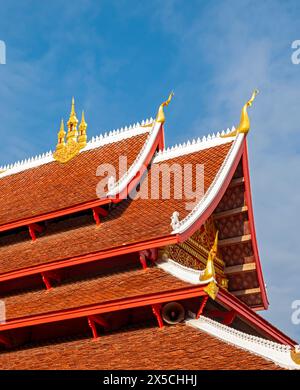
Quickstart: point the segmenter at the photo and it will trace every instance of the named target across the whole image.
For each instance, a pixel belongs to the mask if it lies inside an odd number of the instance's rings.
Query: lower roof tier
[[[154,327],[128,329],[124,331],[100,336],[97,340],[91,338],[32,347],[27,349],[8,352],[0,354],[0,369],[103,369],[107,370],[116,369],[179,369],[210,370],[214,369],[235,370],[255,369],[264,370],[271,370],[280,369],[277,365],[268,360],[224,342],[208,334],[183,324],[162,328]]]

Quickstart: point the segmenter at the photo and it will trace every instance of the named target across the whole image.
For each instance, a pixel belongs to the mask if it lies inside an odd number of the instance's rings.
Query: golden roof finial
[[[62,119],[60,130],[58,133],[58,143],[56,147],[56,151],[54,152],[53,156],[55,160],[61,163],[66,163],[77,155],[79,154],[80,150],[86,146],[87,140],[87,133],[86,135],[87,124],[84,117],[84,112],[82,112],[82,117],[81,122],[79,128],[80,133],[78,134],[77,128],[78,120],[76,116],[74,98],[72,98],[72,103],[70,116],[68,122],[67,142],[65,144],[65,139],[66,133],[64,129],[64,124]]]
[[[241,115],[240,122],[237,128],[233,131],[221,137],[225,138],[227,137],[231,137],[235,136],[240,133],[246,134],[249,132],[250,128],[250,122],[247,110],[247,108],[251,106],[256,96],[259,92],[260,91],[256,88],[253,92],[251,97],[243,107],[242,110]]]
[[[156,120],[156,122],[160,123],[164,123],[165,122],[164,107],[169,105],[170,101],[171,102],[173,95],[174,97],[174,92],[172,91],[169,96],[167,100],[160,105],[157,115]]]
[[[84,148],[86,146],[87,140],[87,133],[86,135],[87,124],[85,121],[84,111],[82,111],[82,115],[81,122],[79,126],[79,130],[78,143],[80,147],[80,148]]]
[[[77,120],[75,109],[75,103],[74,98],[73,96],[72,101],[71,110],[69,119],[67,123],[68,128],[67,141],[69,142],[70,140],[77,141],[77,134],[78,136],[77,130],[78,118]]]

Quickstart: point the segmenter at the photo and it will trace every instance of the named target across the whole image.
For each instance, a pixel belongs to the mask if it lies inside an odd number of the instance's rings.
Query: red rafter
[[[163,328],[164,324],[163,326],[163,321],[161,315],[161,311],[162,305],[160,304],[155,304],[153,305],[152,306],[152,310],[154,314],[156,317],[158,324],[159,328]]]
[[[196,318],[197,319],[202,315],[203,311],[208,300],[208,295],[205,295],[202,300],[200,307],[197,313]]]
[[[100,225],[101,221],[100,216],[106,217],[108,215],[108,211],[99,206],[97,207],[92,208],[93,216],[95,221],[97,225]]]
[[[37,223],[33,223],[28,225],[29,233],[32,240],[33,241],[37,240],[36,239],[36,232],[40,233],[45,229],[40,225],[37,224]]]
[[[95,339],[99,337],[97,330],[96,323],[105,329],[109,329],[109,325],[108,323],[102,316],[98,315],[92,315],[87,317],[88,321],[88,325],[89,325],[92,331],[93,337]]]

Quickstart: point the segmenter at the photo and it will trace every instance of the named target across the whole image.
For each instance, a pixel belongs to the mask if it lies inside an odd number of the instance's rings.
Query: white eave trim
[[[196,270],[182,265],[178,263],[171,259],[166,259],[168,260],[160,260],[156,262],[156,265],[167,273],[185,282],[187,282],[196,285],[206,285],[210,282],[214,280],[214,278],[209,279],[204,282],[200,280],[200,276],[205,272],[201,270]]]
[[[234,130],[234,126],[231,130],[229,129],[225,132],[214,134],[210,134],[201,138],[193,139],[192,141],[188,141],[182,144],[176,144],[175,146],[169,147],[164,150],[157,152],[153,161],[153,163],[158,163],[185,155],[197,152],[231,142],[232,142],[233,138],[231,137],[222,138],[220,135],[224,135],[229,133],[230,131]]]
[[[233,165],[240,150],[243,144],[244,134],[240,133],[235,137],[235,139],[231,137],[227,138],[232,141],[234,139],[233,143],[230,150],[225,158],[221,167],[207,191],[195,207],[184,219],[179,222],[178,227],[172,231],[172,234],[180,234],[184,232],[192,226],[200,217],[210,205],[217,196],[225,181],[227,177],[228,173]]]
[[[300,365],[297,365],[292,359],[290,355],[291,347],[287,345],[283,345],[263,338],[247,334],[206,317],[202,315],[199,319],[190,319],[186,320],[186,324],[205,332],[223,341],[262,357],[273,362],[281,367],[289,369],[300,369]]]

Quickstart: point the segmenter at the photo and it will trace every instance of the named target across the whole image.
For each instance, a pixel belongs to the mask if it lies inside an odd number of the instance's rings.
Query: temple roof
[[[2,350],[24,344],[28,349],[0,354],[0,368],[9,359],[9,368],[30,368],[39,359],[40,351],[35,344],[51,335],[54,339],[68,333],[72,335],[92,329],[93,337],[97,337],[97,324],[102,333],[97,345],[77,335],[75,341],[42,346],[42,354],[56,363],[51,368],[208,368],[251,368],[258,369],[282,367],[294,368],[293,353],[295,342],[251,310],[267,308],[268,304],[256,240],[251,197],[246,137],[250,125],[246,108],[251,105],[255,95],[244,106],[240,124],[237,128],[165,149],[163,127],[165,119],[163,109],[172,99],[172,94],[160,107],[156,119],[99,137],[86,144],[86,123],[83,115],[78,135],[73,101],[66,142],[63,123],[59,132],[56,151],[6,168],[0,174],[0,198],[3,206],[0,211],[0,289],[7,320],[0,325],[0,346]],[[174,301],[183,303],[189,314],[184,324],[157,330],[152,327],[126,328],[130,325],[155,317],[162,328],[161,310],[164,304]],[[163,172],[166,167],[190,167],[192,171],[180,184],[181,194],[177,196],[173,184],[168,197],[164,193],[164,174],[154,175]],[[110,178],[100,198],[96,187],[104,172],[97,176],[97,168],[103,164],[114,167],[116,175]],[[207,315],[230,316],[234,329],[201,316],[208,301]],[[203,188],[198,189],[195,172],[199,166],[203,168]],[[119,174],[119,157],[127,157],[127,168]],[[203,192],[195,199],[185,190],[188,183],[190,191]],[[171,348],[169,353],[161,352],[162,344]],[[38,368],[48,367],[44,357]],[[124,360],[124,348],[131,358]],[[110,356],[116,344],[120,349]],[[31,357],[28,363],[24,362],[29,353]]]
[[[95,225],[92,216],[80,216],[64,221],[48,221],[45,233],[36,240],[33,245],[26,231],[18,233],[15,237],[6,236],[0,237],[0,256],[1,260],[0,269],[0,275],[16,270],[54,262],[59,266],[58,261],[116,248],[135,244],[139,242],[148,241],[171,235],[173,229],[170,224],[170,219],[173,212],[177,210],[182,218],[190,214],[190,210],[186,210],[186,203],[189,199],[174,199],[171,195],[170,199],[149,199],[125,200],[112,209],[107,217],[103,217],[99,226]],[[205,176],[204,189],[207,191],[218,172],[231,146],[231,141],[225,144],[182,155],[168,160],[168,164],[179,163],[204,164]],[[152,167],[163,162],[153,162]],[[81,158],[80,154],[73,161]],[[94,192],[95,185],[91,185]]]

